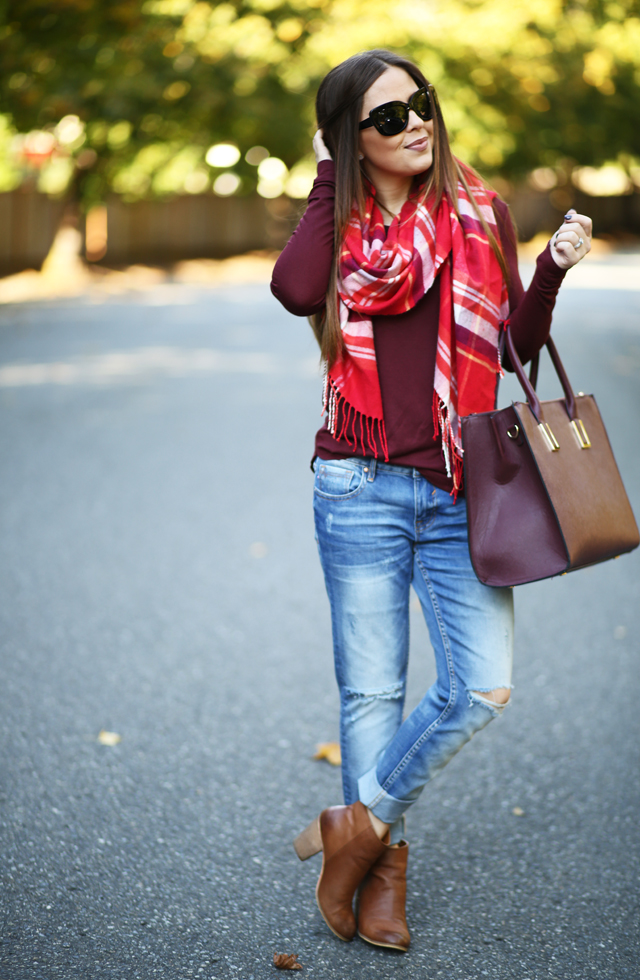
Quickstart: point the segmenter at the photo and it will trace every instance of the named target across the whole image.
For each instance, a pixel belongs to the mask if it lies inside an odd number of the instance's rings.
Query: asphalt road
[[[463,751],[425,793],[408,817],[411,856],[408,913],[414,943],[406,956],[336,939],[326,928],[313,901],[318,858],[299,864],[290,840],[324,805],[340,802],[339,770],[311,759],[316,744],[337,737],[337,702],[332,673],[329,615],[313,539],[309,461],[319,414],[319,384],[309,327],[280,309],[264,285],[210,288],[168,284],[124,297],[94,297],[5,307],[0,313],[0,564],[2,608],[0,859],[2,980],[260,980],[275,976],[273,952],[298,953],[305,975],[323,980],[386,978],[630,980],[640,977],[639,881],[640,553],[559,579],[518,589],[515,688],[510,710]],[[564,288],[553,330],[576,390],[595,391],[636,513],[640,513],[640,289]],[[433,677],[426,631],[414,609],[410,705]],[[117,746],[98,743],[101,729],[121,735]],[[542,394],[558,391],[545,368]]]

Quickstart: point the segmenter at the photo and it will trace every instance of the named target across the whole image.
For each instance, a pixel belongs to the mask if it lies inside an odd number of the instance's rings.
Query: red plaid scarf
[[[371,317],[379,315],[397,315],[414,307],[432,285],[437,274],[441,276],[439,325],[434,384],[434,437],[441,435],[444,461],[456,495],[462,480],[461,416],[493,409],[497,376],[501,370],[498,351],[499,323],[508,316],[508,294],[501,268],[463,185],[458,186],[458,214],[444,195],[434,216],[425,204],[411,196],[386,232],[374,189],[367,198],[362,223],[355,208],[341,249],[338,282],[340,320],[345,344],[343,353],[326,371],[323,406],[327,410],[329,431],[338,439],[345,437],[356,451],[388,459],[388,453]],[[498,234],[492,204],[493,194],[480,185],[473,186],[474,200],[497,239]]]

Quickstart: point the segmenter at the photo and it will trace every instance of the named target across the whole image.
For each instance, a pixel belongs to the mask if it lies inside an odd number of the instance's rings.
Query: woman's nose
[[[412,109],[410,109],[408,119],[407,129],[412,130],[420,127],[424,125],[424,120],[420,118],[416,112]]]

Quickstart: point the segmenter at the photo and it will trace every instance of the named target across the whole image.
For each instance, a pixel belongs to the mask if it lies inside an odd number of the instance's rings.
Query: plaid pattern
[[[494,408],[496,378],[501,371],[498,350],[500,321],[508,317],[508,293],[500,265],[464,188],[459,184],[458,216],[445,195],[433,216],[427,206],[411,196],[385,233],[382,213],[375,200],[375,190],[368,196],[362,223],[355,208],[340,253],[338,292],[340,319],[345,345],[344,353],[326,372],[324,399],[330,432],[339,438],[354,439],[354,450],[388,457],[372,324],[372,316],[401,314],[414,307],[432,285],[437,274],[441,276],[439,328],[434,383],[434,422],[441,439],[447,471],[454,481],[454,493],[459,489],[462,476],[461,416]],[[492,206],[493,194],[480,185],[473,186],[475,202],[497,239],[498,231]]]

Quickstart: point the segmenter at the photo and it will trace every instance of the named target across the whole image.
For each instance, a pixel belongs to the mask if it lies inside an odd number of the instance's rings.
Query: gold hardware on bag
[[[541,433],[549,450],[553,452],[560,450],[560,446],[548,423],[541,421],[538,426],[539,430]]]
[[[583,423],[580,419],[571,420],[571,426],[575,434],[579,444],[582,449],[591,448],[591,443]]]
[[[508,429],[507,430],[507,436],[513,440],[517,439],[520,430],[518,425],[515,424]]]

